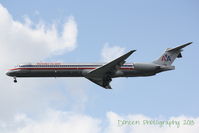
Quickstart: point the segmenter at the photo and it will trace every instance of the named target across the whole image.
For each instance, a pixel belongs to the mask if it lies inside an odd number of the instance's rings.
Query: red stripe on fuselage
[[[33,67],[31,68],[20,68],[8,69],[11,70],[24,70],[22,69],[27,70],[27,69],[30,70],[51,70],[64,69],[62,70],[67,69],[72,70],[70,69],[76,70],[81,69],[79,70],[84,69],[97,69],[94,67],[86,67],[88,68],[82,67],[73,67],[69,68],[71,67],[63,68],[41,68],[37,67],[39,68]],[[130,67],[126,68],[128,67],[123,67],[119,69],[126,70],[132,70],[135,68]]]

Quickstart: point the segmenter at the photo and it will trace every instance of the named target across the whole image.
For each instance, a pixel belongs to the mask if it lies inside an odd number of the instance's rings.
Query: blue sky
[[[117,47],[122,49],[126,52],[133,49],[138,50],[128,58],[128,62],[149,62],[155,60],[163,53],[166,48],[173,47],[192,41],[194,43],[183,50],[183,59],[177,59],[174,63],[176,70],[158,74],[152,77],[138,78],[124,78],[114,79],[112,83],[113,90],[106,90],[84,79],[77,78],[51,79],[45,79],[42,86],[32,85],[30,81],[42,83],[42,79],[21,79],[18,87],[22,89],[27,95],[28,91],[24,89],[27,88],[29,83],[31,84],[36,96],[45,97],[43,98],[45,105],[45,109],[54,109],[67,112],[69,111],[81,113],[92,117],[101,119],[105,121],[107,112],[111,111],[123,116],[131,114],[141,114],[150,117],[157,117],[162,116],[168,118],[183,115],[193,117],[199,117],[198,77],[199,71],[197,67],[199,64],[197,60],[198,56],[199,33],[198,26],[199,21],[198,6],[199,2],[196,0],[172,0],[162,1],[154,0],[150,1],[142,0],[128,0],[124,1],[118,0],[104,0],[98,1],[84,0],[86,1],[75,0],[57,1],[53,0],[49,1],[45,0],[41,1],[37,0],[32,1],[20,0],[14,3],[10,0],[0,1],[4,8],[6,8],[14,20],[24,24],[24,18],[30,19],[33,24],[29,27],[34,29],[34,26],[41,22],[48,28],[54,23],[60,36],[63,32],[63,25],[71,16],[76,23],[78,31],[76,41],[76,46],[71,50],[46,56],[41,59],[35,57],[34,61],[45,61],[82,62],[103,62],[102,54],[104,46],[107,45],[111,48]],[[31,105],[20,105],[21,109],[13,107],[16,112],[26,114],[33,117],[40,117],[40,111],[30,111]],[[82,86],[83,89],[77,89],[78,92],[69,89],[75,86]],[[46,96],[51,96],[51,93],[57,93],[57,97],[53,94],[53,98],[49,100]],[[36,91],[47,92],[49,87],[50,93],[46,95]],[[59,96],[67,100],[60,103]],[[50,85],[44,85],[43,84],[51,82]],[[13,84],[11,90],[16,88]],[[20,59],[15,62],[20,64]],[[11,79],[6,83],[11,84]],[[22,82],[28,82],[25,86]],[[27,100],[24,96],[21,100]],[[38,108],[44,105],[37,105]],[[33,101],[37,99],[33,96]],[[73,104],[77,104],[77,108]],[[9,96],[9,93],[4,94]]]

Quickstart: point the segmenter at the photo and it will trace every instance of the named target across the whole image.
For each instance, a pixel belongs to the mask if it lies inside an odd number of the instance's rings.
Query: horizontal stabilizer
[[[168,48],[167,52],[174,52],[180,50],[185,47],[193,43],[191,42],[184,44],[175,48],[169,49]]]

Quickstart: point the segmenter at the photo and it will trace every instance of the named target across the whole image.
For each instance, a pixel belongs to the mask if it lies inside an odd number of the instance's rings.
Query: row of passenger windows
[[[22,65],[19,67],[98,67],[102,65],[100,65]]]
[[[22,65],[19,67],[98,67],[102,65],[100,65]],[[124,65],[121,67],[132,67],[132,65]]]
[[[122,67],[132,67],[132,65],[122,65]]]

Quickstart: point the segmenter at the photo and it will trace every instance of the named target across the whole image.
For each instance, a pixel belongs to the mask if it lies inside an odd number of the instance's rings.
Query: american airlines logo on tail
[[[161,60],[163,61],[167,61],[165,62],[170,61],[171,63],[171,57],[169,55],[165,54],[164,57],[163,55]]]

